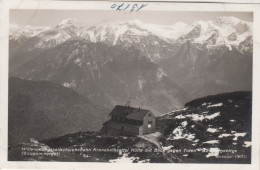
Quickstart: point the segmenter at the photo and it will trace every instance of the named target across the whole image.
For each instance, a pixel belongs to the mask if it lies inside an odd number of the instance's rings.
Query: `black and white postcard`
[[[69,166],[78,163],[83,167],[93,163],[97,164],[104,163],[111,165],[118,163],[160,165],[174,168],[175,165],[201,166],[206,165],[212,169],[231,164],[238,169],[243,169],[241,164],[251,170],[259,165],[259,105],[257,79],[259,75],[259,31],[259,5],[241,4],[201,4],[161,2],[106,2],[60,1],[10,2],[4,1],[7,8],[1,14],[2,22],[7,26],[1,30],[1,91],[2,116],[1,121],[1,148],[1,157],[7,167],[34,167],[38,165],[44,167],[59,165],[66,162]]]

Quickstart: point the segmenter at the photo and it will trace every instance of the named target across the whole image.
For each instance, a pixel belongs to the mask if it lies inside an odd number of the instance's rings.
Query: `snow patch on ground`
[[[205,116],[205,118],[209,119],[210,120],[215,118],[216,117],[220,116],[220,112],[218,112],[214,113],[215,114]]]
[[[109,162],[114,163],[132,163],[135,159],[139,159],[135,157],[128,157],[128,154],[123,154],[123,156],[113,160],[109,160]]]
[[[218,144],[220,142],[217,140],[213,140],[209,141],[203,142],[203,144]]]
[[[218,157],[219,155],[220,149],[218,148],[210,148],[209,152],[206,156],[207,158],[210,157]]]
[[[195,121],[202,121],[205,117],[202,115],[196,114],[192,114],[190,115],[186,115],[186,117],[188,117]]]
[[[208,105],[207,108],[214,107],[218,107],[223,106],[223,103],[218,103],[216,104]]]
[[[219,116],[220,116],[220,112],[217,112],[210,115],[207,115],[193,114],[186,115],[186,117],[190,118],[195,121],[201,121],[205,119],[209,119],[210,120],[215,118]]]
[[[235,142],[238,138],[239,137],[245,137],[246,133],[236,133],[230,134],[224,133],[226,134],[222,134],[218,136],[218,138],[229,137],[230,136],[234,137],[233,139]]]
[[[163,151],[166,151],[172,148],[173,147],[175,146],[171,145],[170,146],[162,147]]]
[[[187,121],[184,121],[181,123],[182,127],[186,127],[188,123]]]
[[[208,128],[207,131],[213,133],[220,131],[219,130],[215,128]]]
[[[224,133],[226,134],[222,134],[217,137],[220,138],[232,136],[231,134],[228,134]]]
[[[199,142],[199,139],[197,139],[192,142],[196,142],[195,143]]]
[[[175,116],[176,119],[182,119],[187,118],[181,114],[182,115]]]
[[[185,111],[189,108],[188,107],[184,107],[186,108],[183,108],[172,111],[172,113],[183,111]]]
[[[246,147],[250,147],[251,146],[251,142],[249,141],[244,141],[244,145],[242,146]]]
[[[179,126],[173,130],[172,134],[173,135],[169,137],[168,140],[175,140],[182,139],[186,139],[190,141],[191,141],[195,138],[195,134],[192,134],[188,132],[189,133],[184,133],[184,130],[182,126]]]
[[[239,137],[245,137],[246,133],[235,133],[234,136],[236,136],[232,139],[236,141],[238,138]]]

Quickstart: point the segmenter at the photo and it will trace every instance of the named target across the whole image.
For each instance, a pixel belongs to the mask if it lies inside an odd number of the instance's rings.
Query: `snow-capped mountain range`
[[[146,23],[136,20],[98,24],[87,27],[73,19],[67,19],[52,27],[37,27],[27,26],[23,28],[10,24],[9,59],[9,76],[32,80],[47,80],[73,89],[95,103],[105,105],[109,107],[125,100],[125,96],[130,95],[133,103],[145,105],[161,114],[173,107],[178,108],[187,101],[199,97],[221,93],[245,90],[252,91],[252,51],[253,47],[252,28],[252,23],[232,17],[220,17],[207,21],[198,21],[191,24],[179,23],[167,26]]]
[[[231,45],[240,50],[239,45],[248,38],[252,36],[252,22],[247,22],[234,17],[218,17],[208,21],[204,21],[200,20],[190,24],[183,23],[179,22],[169,26],[145,23],[139,20],[135,20],[98,24],[93,26],[85,27],[77,21],[71,18],[63,20],[55,26],[51,27],[37,27],[27,26],[21,29],[17,25],[11,24],[10,27],[10,39],[17,40],[21,38],[25,39],[39,36],[42,40],[34,44],[36,48],[47,48],[51,42],[51,46],[60,44],[71,38],[81,38],[86,39],[92,42],[103,42],[108,43],[111,45],[126,43],[131,44],[129,46],[134,43],[141,43],[144,37],[155,36],[159,39],[153,38],[151,43],[154,45],[161,43],[160,40],[162,40],[168,43],[180,43],[187,40],[197,44],[206,44],[206,48],[212,48],[218,46],[226,46],[231,48]]]

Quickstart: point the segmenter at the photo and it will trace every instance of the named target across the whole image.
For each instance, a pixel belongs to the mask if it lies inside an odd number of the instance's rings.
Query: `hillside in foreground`
[[[169,148],[190,149],[191,153],[182,154],[178,154],[179,158],[185,158],[185,162],[206,162],[211,163],[220,162],[231,163],[229,162],[242,163],[250,163],[251,147],[251,135],[252,97],[252,92],[234,92],[232,93],[228,93],[204,97],[205,98],[200,98],[187,103],[183,109],[173,111],[158,118],[157,125],[163,133],[163,137],[161,140],[163,146]],[[201,152],[192,152],[199,149]],[[238,155],[243,155],[241,160]]]
[[[80,132],[46,140],[38,141],[32,139],[15,146],[10,146],[9,151],[9,160],[32,160],[41,161],[45,160],[60,161],[75,161],[98,162],[138,162],[143,163],[147,162],[162,163],[166,162],[177,163],[241,163],[243,164],[251,162],[251,124],[252,92],[233,92],[200,98],[187,103],[183,109],[176,110],[157,118],[157,133],[137,137],[123,136],[108,136],[98,132]]]
[[[101,106],[95,105],[84,97],[71,89],[46,81],[35,81],[25,80],[18,78],[9,78],[9,102],[8,125],[8,144],[11,145],[17,144],[31,138],[38,140],[52,138],[70,133],[74,133],[82,130],[99,130],[103,122],[107,119],[106,114],[108,111]]]

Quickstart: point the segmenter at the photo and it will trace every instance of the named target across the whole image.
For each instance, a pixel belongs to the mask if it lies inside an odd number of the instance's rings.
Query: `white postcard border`
[[[3,0],[1,5],[1,10],[0,53],[1,60],[0,65],[0,109],[1,113],[0,122],[0,168],[36,168],[34,169],[44,168],[80,169],[84,168],[93,169],[111,169],[116,170],[137,168],[138,169],[172,169],[172,168],[176,169],[191,168],[195,170],[198,169],[209,169],[213,170],[226,169],[234,169],[239,170],[250,169],[254,170],[259,169],[259,133],[260,125],[259,127],[260,97],[260,69],[260,31],[260,4],[215,4],[217,3],[209,4],[204,3],[192,4],[182,3],[142,2],[144,3],[149,5],[142,10],[153,10],[160,11],[164,10],[171,11],[226,11],[253,12],[254,14],[253,38],[254,42],[253,53],[253,93],[252,138],[252,164],[184,164],[180,163],[176,164],[160,163],[138,164],[132,164],[124,163],[120,164],[84,162],[35,162],[13,161],[7,161],[7,154],[8,150],[7,145],[7,136],[8,100],[8,51],[9,9],[66,9],[89,10],[113,10],[109,7],[115,2],[111,1],[107,2],[103,1],[87,1],[89,2],[81,1],[72,2],[70,1],[30,1],[26,0],[12,1]],[[140,4],[141,2],[130,2],[131,5],[135,3]]]

